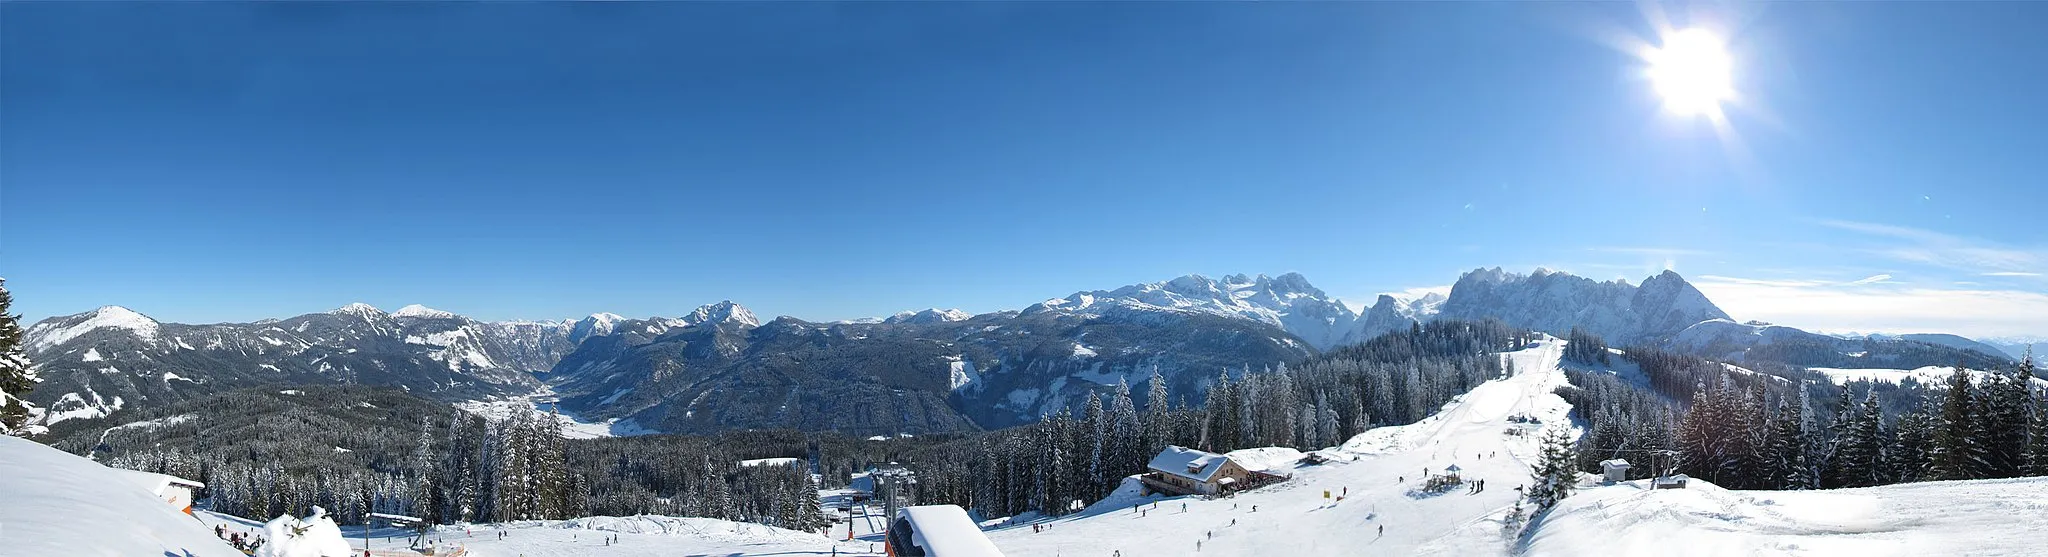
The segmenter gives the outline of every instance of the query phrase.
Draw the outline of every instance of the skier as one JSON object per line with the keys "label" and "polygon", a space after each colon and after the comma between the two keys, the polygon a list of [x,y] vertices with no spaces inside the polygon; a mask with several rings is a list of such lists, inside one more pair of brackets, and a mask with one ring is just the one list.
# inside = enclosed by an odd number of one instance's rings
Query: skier
{"label": "skier", "polygon": [[1383,537],[1384,533],[1384,524],[1380,524],[1382,525],[1378,525],[1378,535]]}
{"label": "skier", "polygon": [[1231,521],[1231,526],[1235,526],[1237,522],[1237,519],[1233,518]]}
{"label": "skier", "polygon": [[1251,512],[1256,512],[1258,507],[1256,506],[1258,505],[1253,505],[1251,509]]}
{"label": "skier", "polygon": [[1184,503],[1181,505],[1183,513],[1187,513],[1187,505],[1188,504]]}

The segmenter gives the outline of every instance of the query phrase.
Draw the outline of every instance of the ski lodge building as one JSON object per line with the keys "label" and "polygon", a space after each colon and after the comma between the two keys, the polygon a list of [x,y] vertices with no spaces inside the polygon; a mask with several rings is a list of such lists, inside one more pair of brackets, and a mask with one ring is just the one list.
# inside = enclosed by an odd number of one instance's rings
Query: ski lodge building
{"label": "ski lodge building", "polygon": [[1147,491],[1167,494],[1213,496],[1257,487],[1286,479],[1282,476],[1248,469],[1226,455],[1174,446],[1168,446],[1148,463],[1148,472],[1140,477]]}
{"label": "ski lodge building", "polygon": [[192,514],[193,490],[205,487],[202,483],[164,474],[113,468],[118,472],[128,478],[134,483],[173,507],[187,514]]}

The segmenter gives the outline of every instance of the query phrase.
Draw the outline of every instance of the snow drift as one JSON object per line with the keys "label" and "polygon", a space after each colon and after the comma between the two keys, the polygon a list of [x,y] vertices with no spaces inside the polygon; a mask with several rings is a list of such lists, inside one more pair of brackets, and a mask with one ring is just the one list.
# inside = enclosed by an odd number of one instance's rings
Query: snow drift
{"label": "snow drift", "polygon": [[1853,555],[1863,557],[1926,555],[2014,556],[2041,554],[2040,532],[2048,529],[2048,477],[2014,479],[1928,482],[1864,488],[1805,491],[1730,491],[1696,478],[1684,489],[1650,490],[1643,480],[1587,489],[1568,498],[1533,525],[1523,554],[1532,557],[1591,555],[1696,557],[1751,555],[1792,556]]}
{"label": "snow drift", "polygon": [[142,489],[119,472],[92,461],[26,440],[0,435],[0,512],[5,554],[29,556],[118,556],[239,557],[243,554],[214,537],[206,526]]}

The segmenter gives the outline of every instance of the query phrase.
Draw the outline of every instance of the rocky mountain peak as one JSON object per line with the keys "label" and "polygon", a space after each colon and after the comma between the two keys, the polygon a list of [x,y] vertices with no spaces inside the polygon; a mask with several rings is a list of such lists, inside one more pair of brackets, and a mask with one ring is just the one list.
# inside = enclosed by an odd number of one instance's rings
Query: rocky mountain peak
{"label": "rocky mountain peak", "polygon": [[760,321],[749,309],[729,300],[702,306],[683,318],[686,324],[694,325],[708,323],[716,324],[735,323],[743,327],[756,327],[760,325]]}

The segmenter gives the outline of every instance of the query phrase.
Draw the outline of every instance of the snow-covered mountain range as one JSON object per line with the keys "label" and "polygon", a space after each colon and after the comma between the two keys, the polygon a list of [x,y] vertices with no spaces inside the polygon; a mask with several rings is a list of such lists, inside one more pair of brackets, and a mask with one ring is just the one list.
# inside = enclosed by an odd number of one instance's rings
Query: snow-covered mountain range
{"label": "snow-covered mountain range", "polygon": [[42,320],[27,331],[26,350],[45,380],[28,398],[46,408],[51,423],[235,388],[308,382],[392,385],[439,400],[458,401],[533,392],[545,383],[565,408],[591,418],[626,419],[663,432],[759,427],[818,428],[889,434],[1007,426],[1036,419],[1123,382],[1141,388],[1155,373],[1167,382],[1171,396],[1196,400],[1220,370],[1256,371],[1429,320],[1491,320],[1561,336],[1577,326],[1620,346],[1651,346],[1735,361],[1764,360],[1795,365],[1853,368],[1937,365],[1995,366],[2007,359],[2001,349],[1950,335],[1868,336],[1846,339],[1764,324],[1738,323],[1678,274],[1667,271],[1635,285],[1620,280],[1603,282],[1541,269],[1525,276],[1493,268],[1465,272],[1446,294],[1382,295],[1357,312],[1297,274],[1200,276],[1081,292],[1013,310],[978,314],[934,308],[875,319],[820,323],[783,316],[766,322],[731,300],[710,304],[678,317],[629,318],[602,312],[578,320],[486,322],[414,304],[389,313],[363,303],[282,320],[202,325],[163,323],[119,306]]}
{"label": "snow-covered mountain range", "polygon": [[1081,291],[1064,298],[1052,299],[1026,308],[1022,313],[1062,312],[1076,315],[1101,316],[1124,312],[1199,312],[1253,320],[1284,329],[1319,350],[1362,341],[1414,323],[1417,318],[1427,319],[1433,312],[1434,300],[1399,300],[1391,295],[1382,295],[1362,315],[1316,287],[1299,273],[1287,273],[1278,277],[1231,275],[1216,280],[1200,275],[1189,275],[1162,282],[1131,285],[1113,290]]}

